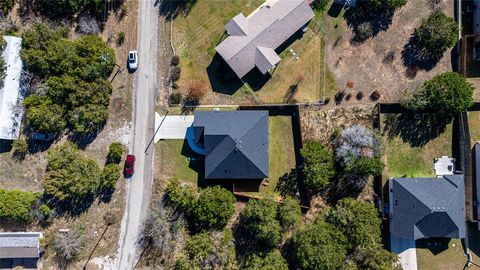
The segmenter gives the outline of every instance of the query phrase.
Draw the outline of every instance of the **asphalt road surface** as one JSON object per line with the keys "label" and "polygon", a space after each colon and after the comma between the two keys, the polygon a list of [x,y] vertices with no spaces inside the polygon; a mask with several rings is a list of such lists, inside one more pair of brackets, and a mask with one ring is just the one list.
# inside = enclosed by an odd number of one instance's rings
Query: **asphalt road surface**
{"label": "asphalt road surface", "polygon": [[132,144],[133,153],[136,157],[135,172],[133,176],[128,181],[127,187],[128,191],[126,209],[122,220],[116,269],[123,270],[128,270],[133,269],[138,259],[139,251],[137,247],[137,241],[139,237],[139,233],[145,214],[145,209],[147,209],[151,189],[153,165],[153,144],[149,144],[153,137],[154,129],[154,103],[155,91],[157,88],[156,67],[157,63],[157,26],[158,18],[157,9],[154,5],[154,0],[141,0],[138,21],[138,36],[137,40],[138,60],[138,68],[134,82],[134,98],[133,103],[134,109],[133,136],[131,140]]}

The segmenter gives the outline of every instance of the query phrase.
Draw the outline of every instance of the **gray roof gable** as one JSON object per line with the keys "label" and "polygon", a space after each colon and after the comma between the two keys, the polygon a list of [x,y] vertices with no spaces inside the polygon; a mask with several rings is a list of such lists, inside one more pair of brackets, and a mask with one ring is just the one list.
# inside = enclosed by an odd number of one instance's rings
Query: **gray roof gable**
{"label": "gray roof gable", "polygon": [[401,178],[391,179],[391,197],[392,203],[390,229],[392,234],[400,238],[413,239],[436,237],[461,238],[465,237],[464,191],[463,175],[446,175],[440,178]]}
{"label": "gray roof gable", "polygon": [[[306,0],[280,0],[276,1],[268,1],[247,17],[242,14],[240,14],[233,18],[225,27],[230,36],[220,43],[215,49],[240,78],[247,74],[250,70],[257,66],[261,72],[265,74],[274,65],[278,63],[279,58],[274,51],[291,36],[314,17],[314,13]],[[259,47],[269,48],[271,50],[266,57],[257,57]],[[275,53],[276,57],[271,54]]]}
{"label": "gray roof gable", "polygon": [[205,178],[210,179],[260,179],[268,177],[269,171],[268,117],[268,111],[232,111],[228,112],[204,111],[196,111],[193,127],[203,127],[203,131],[205,151]]}

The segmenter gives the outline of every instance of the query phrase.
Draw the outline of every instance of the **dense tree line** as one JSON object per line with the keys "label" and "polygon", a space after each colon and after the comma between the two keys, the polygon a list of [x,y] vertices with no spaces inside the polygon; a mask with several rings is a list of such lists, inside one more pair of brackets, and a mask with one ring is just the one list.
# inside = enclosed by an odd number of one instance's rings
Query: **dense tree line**
{"label": "dense tree line", "polygon": [[323,216],[319,216],[315,221],[296,232],[292,240],[292,250],[295,264],[302,269],[309,270],[330,270],[343,269],[342,266],[350,266],[346,269],[363,269],[378,270],[401,269],[396,256],[384,249],[381,243],[380,226],[381,221],[377,215],[375,208],[370,204],[364,203],[350,198],[346,198],[339,201],[336,206],[329,211]]}
{"label": "dense tree line", "polygon": [[112,71],[115,64],[115,52],[105,44],[100,37],[88,35],[73,41],[67,38],[68,30],[64,28],[53,29],[43,24],[37,24],[23,34],[23,44],[22,57],[28,71],[44,79],[44,83],[41,88],[27,97],[24,102],[26,109],[28,127],[35,131],[57,134],[68,128],[75,133],[82,134],[94,133],[104,126],[108,118],[108,111],[109,99],[112,89],[107,79]]}
{"label": "dense tree line", "polygon": [[112,164],[106,165],[102,171],[94,159],[85,158],[76,145],[70,142],[65,143],[54,147],[48,151],[46,175],[42,184],[45,190],[44,193],[47,197],[51,198],[58,202],[80,202],[86,198],[92,197],[102,190],[113,190],[116,182],[120,176],[120,167],[116,164]]}

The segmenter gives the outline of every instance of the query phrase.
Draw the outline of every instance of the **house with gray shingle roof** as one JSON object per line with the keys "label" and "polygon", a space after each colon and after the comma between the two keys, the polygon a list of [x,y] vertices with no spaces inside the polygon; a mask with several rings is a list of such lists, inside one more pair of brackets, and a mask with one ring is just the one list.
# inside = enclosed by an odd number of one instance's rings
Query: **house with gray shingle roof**
{"label": "house with gray shingle roof", "polygon": [[464,176],[460,174],[453,175],[445,175],[435,178],[393,178],[389,179],[390,198],[390,233],[394,236],[400,238],[414,240],[425,238],[437,237],[452,238],[465,238],[465,214],[464,205],[465,201],[464,188]]}
{"label": "house with gray shingle roof", "polygon": [[194,115],[194,121],[191,128],[191,138],[187,140],[191,148],[198,153],[205,155],[205,179],[262,179],[268,177],[269,173],[269,144],[268,111],[196,111]]}
{"label": "house with gray shingle roof", "polygon": [[236,16],[225,25],[225,29],[229,36],[217,46],[214,48],[217,52],[226,62],[240,79],[256,66],[264,75],[281,61],[275,50],[289,38],[310,21],[314,17],[314,13],[306,0],[268,0],[248,16],[246,17],[241,13]]}
{"label": "house with gray shingle roof", "polygon": [[38,232],[8,232],[4,233],[0,233],[0,259],[19,258],[40,258],[39,240],[42,236],[42,233]]}

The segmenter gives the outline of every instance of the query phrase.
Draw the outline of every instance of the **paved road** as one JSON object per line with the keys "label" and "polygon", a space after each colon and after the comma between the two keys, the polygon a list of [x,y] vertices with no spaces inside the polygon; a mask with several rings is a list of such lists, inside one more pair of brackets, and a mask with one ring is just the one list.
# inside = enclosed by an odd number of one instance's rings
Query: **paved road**
{"label": "paved road", "polygon": [[153,165],[153,143],[147,150],[146,147],[152,139],[154,130],[154,103],[155,91],[157,88],[156,71],[157,59],[157,25],[158,19],[157,10],[154,6],[154,0],[141,0],[138,21],[138,34],[137,43],[139,65],[136,75],[134,85],[134,131],[132,141],[132,146],[133,152],[136,157],[135,172],[127,186],[128,192],[126,209],[122,221],[119,244],[117,265],[116,269],[123,270],[129,270],[133,268],[138,259],[138,252],[136,244],[141,226],[148,204],[151,189]]}

